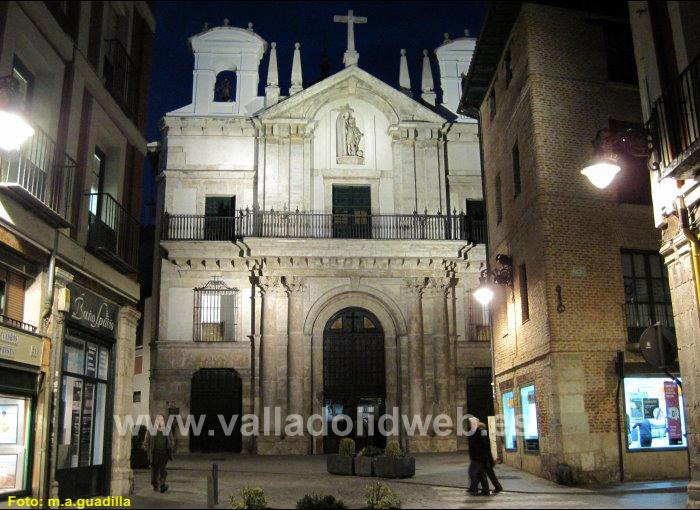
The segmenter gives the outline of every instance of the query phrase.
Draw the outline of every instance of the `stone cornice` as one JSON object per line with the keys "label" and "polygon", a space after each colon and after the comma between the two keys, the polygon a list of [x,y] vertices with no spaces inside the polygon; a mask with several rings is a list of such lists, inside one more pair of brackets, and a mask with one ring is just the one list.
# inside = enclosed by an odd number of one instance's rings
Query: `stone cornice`
{"label": "stone cornice", "polygon": [[[449,278],[466,272],[477,273],[479,265],[463,260],[438,258],[366,257],[254,257],[228,258],[174,257],[170,255],[170,263],[180,271],[201,272],[208,275],[214,271],[218,274],[225,272],[237,272],[255,277],[285,278],[286,282],[298,283],[304,276],[323,277],[365,277],[408,278],[417,282],[426,278]],[[272,282],[266,280],[266,285]]]}

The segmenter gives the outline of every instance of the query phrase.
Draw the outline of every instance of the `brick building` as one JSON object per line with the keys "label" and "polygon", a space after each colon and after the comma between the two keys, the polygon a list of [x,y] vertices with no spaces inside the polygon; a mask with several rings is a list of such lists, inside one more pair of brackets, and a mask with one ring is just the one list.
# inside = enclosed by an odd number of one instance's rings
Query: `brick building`
{"label": "brick building", "polygon": [[505,433],[499,448],[505,463],[555,480],[564,463],[578,482],[600,482],[686,476],[688,471],[683,433],[669,432],[664,415],[678,404],[664,398],[664,388],[680,399],[678,385],[645,367],[637,351],[640,332],[656,321],[673,326],[667,280],[658,254],[659,236],[654,228],[646,161],[629,156],[615,185],[604,191],[593,186],[580,172],[591,155],[591,141],[599,130],[618,131],[642,122],[626,3],[612,3],[594,12],[534,3],[493,2],[487,15],[465,83],[461,109],[480,118],[488,233],[488,258],[491,268],[498,269],[497,254],[508,255],[512,262],[513,285],[499,286],[492,304],[494,364],[497,412],[504,416]]}
{"label": "brick building", "polygon": [[[134,483],[129,463],[131,437],[119,434],[110,417],[122,417],[131,412],[133,362],[140,290],[136,278],[142,161],[145,154],[146,102],[150,77],[150,57],[155,21],[150,2],[11,2],[0,4],[0,75],[3,83],[1,113],[18,112],[34,131],[18,148],[0,151],[0,443],[0,499],[24,495],[42,498],[129,494]],[[3,131],[3,148],[9,132]]]}
{"label": "brick building", "polygon": [[[685,404],[691,418],[688,423],[692,479],[688,489],[689,507],[700,507],[700,490],[697,485],[700,474],[700,425],[696,412],[691,416],[690,410],[696,411],[700,402],[698,386],[698,343],[700,339],[700,248],[698,241],[700,186],[697,179],[700,131],[698,127],[697,101],[700,96],[700,82],[698,78],[700,43],[695,28],[700,20],[700,6],[695,2],[681,1],[659,2],[631,1],[629,5],[639,79],[645,86],[640,89],[643,116],[656,141],[651,161],[657,165],[652,174],[654,211],[654,221],[662,236],[661,252],[668,267],[676,327],[679,359],[684,383]],[[685,218],[685,222],[679,222],[679,218]]]}

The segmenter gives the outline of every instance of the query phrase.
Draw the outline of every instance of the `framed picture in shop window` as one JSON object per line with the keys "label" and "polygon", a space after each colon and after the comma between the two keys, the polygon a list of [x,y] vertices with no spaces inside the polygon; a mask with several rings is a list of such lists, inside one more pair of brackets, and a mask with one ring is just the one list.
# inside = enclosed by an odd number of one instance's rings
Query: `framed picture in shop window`
{"label": "framed picture in shop window", "polygon": [[18,431],[19,425],[18,421],[19,417],[19,409],[17,405],[11,405],[4,404],[0,406],[0,444],[16,444],[18,439]]}

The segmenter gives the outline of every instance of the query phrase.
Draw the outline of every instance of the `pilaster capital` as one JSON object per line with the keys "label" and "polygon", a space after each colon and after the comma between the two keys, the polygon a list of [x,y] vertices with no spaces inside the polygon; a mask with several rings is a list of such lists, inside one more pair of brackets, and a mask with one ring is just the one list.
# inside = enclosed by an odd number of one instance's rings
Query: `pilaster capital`
{"label": "pilaster capital", "polygon": [[142,314],[135,308],[127,305],[119,308],[117,320],[118,319],[119,324],[125,322],[128,324],[136,325]]}
{"label": "pilaster capital", "polygon": [[305,284],[305,279],[301,277],[296,276],[292,277],[285,277],[285,285],[291,295],[303,295],[307,287]]}
{"label": "pilaster capital", "polygon": [[282,278],[278,276],[260,276],[258,279],[258,285],[262,292],[264,296],[271,295],[280,295],[286,293],[286,289],[282,282]]}
{"label": "pilaster capital", "polygon": [[438,296],[445,296],[450,288],[453,284],[452,279],[448,277],[431,277],[427,279],[426,291],[433,295]]}
{"label": "pilaster capital", "polygon": [[404,287],[408,294],[415,297],[421,295],[426,286],[426,278],[422,277],[412,277],[404,279]]}

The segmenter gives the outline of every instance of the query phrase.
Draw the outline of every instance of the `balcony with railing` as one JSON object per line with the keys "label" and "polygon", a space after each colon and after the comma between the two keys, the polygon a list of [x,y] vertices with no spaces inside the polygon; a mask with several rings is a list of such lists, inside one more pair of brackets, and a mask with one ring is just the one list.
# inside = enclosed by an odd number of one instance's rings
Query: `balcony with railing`
{"label": "balcony with railing", "polygon": [[26,332],[36,334],[37,328],[34,326],[12,318],[5,315],[0,314],[0,324],[6,326]]}
{"label": "balcony with railing", "polygon": [[92,193],[87,195],[89,216],[88,223],[88,240],[87,247],[101,258],[119,269],[128,273],[135,273],[138,267],[139,222],[115,199],[109,193]]}
{"label": "balcony with railing", "polygon": [[466,215],[458,213],[450,214],[332,214],[305,212],[269,211],[246,209],[240,211],[234,216],[178,215],[164,214],[162,224],[162,239],[168,241],[232,241],[248,237],[257,238],[365,239],[386,240],[432,240],[436,241],[453,240],[465,241],[474,244],[485,243],[486,226],[484,221],[470,220]]}
{"label": "balcony with railing", "polygon": [[124,45],[118,39],[110,39],[105,41],[106,47],[103,68],[103,75],[105,86],[127,115],[132,116],[135,114],[135,89],[134,85],[136,76],[136,69]]}
{"label": "balcony with railing", "polygon": [[33,126],[35,134],[23,143],[18,151],[0,151],[0,187],[9,190],[33,210],[42,216],[54,226],[66,227],[71,225],[71,198],[77,165],[70,157],[59,149],[55,142],[40,128]]}
{"label": "balcony with railing", "polygon": [[653,107],[647,126],[652,135],[656,160],[661,166],[661,170],[664,177],[668,176],[679,179],[693,178],[700,169],[700,94],[700,55],[683,71],[668,92],[657,99]]}

